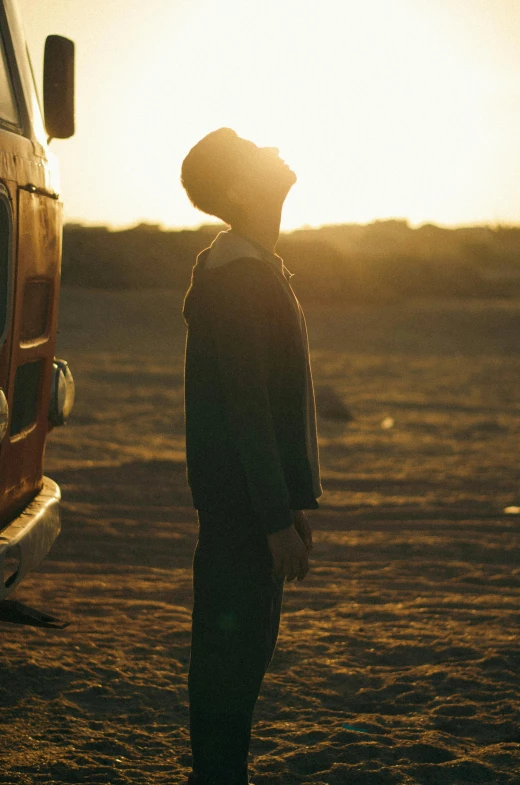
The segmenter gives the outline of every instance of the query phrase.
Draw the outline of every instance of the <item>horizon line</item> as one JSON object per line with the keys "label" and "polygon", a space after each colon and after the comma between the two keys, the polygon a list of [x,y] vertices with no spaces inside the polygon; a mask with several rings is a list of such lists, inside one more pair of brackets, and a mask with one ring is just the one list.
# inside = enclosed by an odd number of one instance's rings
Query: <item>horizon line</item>
{"label": "horizon line", "polygon": [[[505,221],[495,221],[468,223],[443,223],[426,220],[422,222],[412,223],[409,218],[399,217],[392,217],[388,218],[375,218],[367,222],[351,221],[318,224],[316,225],[306,224],[288,229],[280,229],[280,235],[289,234],[299,231],[316,231],[327,228],[348,227],[364,227],[376,224],[401,223],[413,231],[429,225],[442,230],[480,229],[490,229],[494,231],[502,229],[520,229],[520,223],[512,223]],[[145,220],[139,220],[126,224],[101,223],[73,218],[64,220],[64,227],[68,225],[89,228],[102,228],[114,232],[127,231],[141,227],[167,232],[186,231],[197,231],[213,229],[223,231],[222,227],[230,226],[222,221],[214,221],[202,222],[197,225],[167,225],[161,222],[156,222]]]}

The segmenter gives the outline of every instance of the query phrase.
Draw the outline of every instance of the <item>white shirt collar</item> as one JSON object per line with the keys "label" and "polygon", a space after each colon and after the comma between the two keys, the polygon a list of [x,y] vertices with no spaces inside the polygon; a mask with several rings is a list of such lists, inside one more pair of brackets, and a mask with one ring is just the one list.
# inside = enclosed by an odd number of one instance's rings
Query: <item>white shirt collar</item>
{"label": "white shirt collar", "polygon": [[[205,267],[207,269],[223,265],[233,260],[244,256],[261,259],[275,265],[283,274],[284,270],[283,259],[276,254],[272,253],[255,242],[229,229],[230,230],[220,232],[216,237],[210,247],[210,252],[206,258]],[[290,278],[293,275],[287,270]]]}

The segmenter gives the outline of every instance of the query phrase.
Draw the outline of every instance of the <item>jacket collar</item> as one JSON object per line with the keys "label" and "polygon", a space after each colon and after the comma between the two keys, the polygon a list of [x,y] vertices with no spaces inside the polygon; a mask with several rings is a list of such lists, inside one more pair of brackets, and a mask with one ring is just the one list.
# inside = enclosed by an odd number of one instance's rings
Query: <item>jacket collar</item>
{"label": "jacket collar", "polygon": [[286,268],[281,257],[277,254],[271,252],[255,241],[233,230],[221,231],[214,240],[201,261],[205,260],[203,268],[208,269],[220,266],[240,257],[259,258],[273,265],[287,278],[291,278],[293,274]]}

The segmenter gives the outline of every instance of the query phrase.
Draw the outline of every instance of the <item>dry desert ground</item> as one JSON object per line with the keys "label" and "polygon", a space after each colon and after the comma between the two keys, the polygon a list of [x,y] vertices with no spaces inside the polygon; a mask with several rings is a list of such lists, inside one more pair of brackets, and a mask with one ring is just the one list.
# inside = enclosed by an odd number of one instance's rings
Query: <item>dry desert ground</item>
{"label": "dry desert ground", "polygon": [[[306,307],[316,388],[331,388],[350,410],[353,420],[318,417],[324,492],[319,510],[308,513],[315,533],[311,569],[303,582],[286,584],[279,642],[255,711],[249,770],[256,785],[520,785],[519,627],[520,551],[519,516],[503,510],[520,505],[520,303],[422,301],[366,307]],[[60,483],[63,495],[63,532],[40,569],[21,584],[12,598],[72,622],[63,631],[1,623],[0,684],[2,735],[0,783],[15,785],[78,783],[184,785],[190,766],[187,691],[192,594],[191,565],[198,527],[185,479],[183,428],[183,356],[185,332],[179,293],[166,291],[116,292],[64,288],[57,354],[69,360],[77,382],[77,402],[68,426],[50,434],[45,472]]]}

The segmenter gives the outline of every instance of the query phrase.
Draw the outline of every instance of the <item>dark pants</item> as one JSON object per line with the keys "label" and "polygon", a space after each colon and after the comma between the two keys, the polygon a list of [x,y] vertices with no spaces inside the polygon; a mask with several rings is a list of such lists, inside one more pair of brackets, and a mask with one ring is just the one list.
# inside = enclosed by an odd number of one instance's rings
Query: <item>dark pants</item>
{"label": "dark pants", "polygon": [[188,686],[190,706],[190,730],[193,766],[190,782],[202,785],[248,785],[247,759],[250,741],[253,711],[265,673],[273,654],[278,634],[284,582],[272,576],[272,558],[266,537],[248,515],[225,516],[199,511],[199,539],[194,553],[193,568],[194,603],[192,617],[192,634]]}

